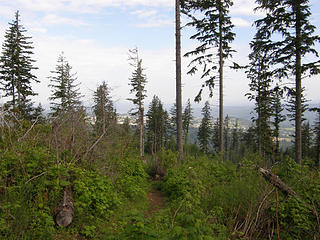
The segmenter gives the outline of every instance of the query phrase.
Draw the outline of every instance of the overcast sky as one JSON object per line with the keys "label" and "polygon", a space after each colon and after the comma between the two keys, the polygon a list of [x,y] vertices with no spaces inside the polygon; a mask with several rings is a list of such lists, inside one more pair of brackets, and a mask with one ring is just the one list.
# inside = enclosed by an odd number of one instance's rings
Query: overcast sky
{"label": "overcast sky", "polygon": [[[85,96],[84,103],[89,106],[92,101],[92,93],[102,81],[106,81],[113,90],[113,97],[122,111],[129,94],[128,78],[133,70],[128,63],[128,49],[138,47],[148,81],[146,88],[149,102],[153,95],[158,95],[165,104],[172,104],[175,100],[175,71],[174,0],[0,0],[0,41],[3,42],[4,31],[8,28],[8,22],[12,21],[16,10],[20,11],[22,25],[27,29],[27,35],[32,37],[36,62],[35,64],[39,69],[36,74],[41,83],[34,85],[34,90],[40,94],[34,100],[48,106],[50,90],[47,86],[49,82],[50,71],[54,70],[58,56],[62,51],[78,76],[78,80],[81,84],[81,90]],[[232,21],[235,25],[236,38],[232,46],[236,51],[233,60],[244,64],[248,62],[249,44],[254,34],[253,21],[259,17],[259,13],[254,13],[254,0],[234,0],[235,3],[231,10]],[[248,82],[244,73],[227,70],[225,76],[225,105],[249,105],[248,99],[244,96],[248,91]],[[190,59],[183,58],[183,103],[189,98],[193,99],[199,90],[201,82],[198,78],[185,75]],[[319,90],[320,86],[319,77],[311,79],[304,79],[304,85],[307,90],[307,98],[316,103],[320,102]],[[312,23],[320,29],[320,0],[311,0]],[[190,30],[182,29],[182,52],[184,53],[194,47],[196,43],[189,40]],[[216,93],[211,103],[217,105],[218,97]]]}

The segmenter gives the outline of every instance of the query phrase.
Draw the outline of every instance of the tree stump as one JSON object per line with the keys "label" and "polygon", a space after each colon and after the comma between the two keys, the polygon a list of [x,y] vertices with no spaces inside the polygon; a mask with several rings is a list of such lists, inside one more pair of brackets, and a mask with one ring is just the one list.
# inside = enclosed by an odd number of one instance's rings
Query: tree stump
{"label": "tree stump", "polygon": [[62,204],[59,206],[58,211],[55,218],[57,225],[61,226],[66,227],[71,224],[72,220],[73,220],[74,208],[72,191],[71,186],[67,186],[64,190],[64,195]]}

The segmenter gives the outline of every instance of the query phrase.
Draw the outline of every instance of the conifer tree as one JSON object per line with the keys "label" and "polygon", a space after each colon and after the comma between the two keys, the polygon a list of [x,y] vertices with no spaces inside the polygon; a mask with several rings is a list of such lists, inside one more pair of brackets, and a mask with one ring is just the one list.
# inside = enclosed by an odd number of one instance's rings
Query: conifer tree
{"label": "conifer tree", "polygon": [[61,114],[74,111],[78,109],[81,105],[80,97],[82,97],[79,91],[78,84],[74,83],[77,79],[76,74],[71,72],[72,68],[64,56],[62,51],[62,54],[58,58],[57,64],[55,70],[50,72],[54,75],[49,77],[51,84],[48,86],[52,88],[51,93],[52,91],[51,97],[48,98],[51,100],[51,116],[57,116]]}
{"label": "conifer tree", "polygon": [[180,6],[182,3],[183,5],[185,0],[176,0],[175,3],[175,16],[176,48],[176,105],[177,109],[176,113],[177,127],[177,142],[178,158],[178,162],[181,162],[183,153],[182,132],[183,127],[182,116],[182,96],[181,63],[181,31]]}
{"label": "conifer tree", "polygon": [[184,134],[185,144],[188,144],[189,133],[190,125],[192,124],[193,118],[192,111],[192,107],[190,101],[190,99],[188,99],[187,103],[184,110],[182,118],[183,120],[183,128]]}
{"label": "conifer tree", "polygon": [[280,131],[280,124],[287,119],[286,118],[282,113],[284,109],[283,104],[282,106],[281,100],[283,97],[283,91],[284,90],[280,89],[279,85],[275,85],[277,86],[272,90],[272,102],[271,106],[272,110],[272,118],[271,123],[273,126],[273,136],[275,139],[275,152],[276,156],[279,156],[280,152],[280,145],[279,141]]}
{"label": "conifer tree", "polygon": [[37,122],[41,124],[45,123],[45,119],[46,121],[44,114],[44,109],[41,104],[40,102],[37,107],[34,109],[33,118],[34,119],[36,120],[37,118]]}
{"label": "conifer tree", "polygon": [[213,151],[217,153],[219,152],[219,141],[220,143],[219,136],[219,120],[218,118],[216,119],[215,120],[213,125],[212,140]]}
{"label": "conifer tree", "polygon": [[146,125],[147,135],[147,147],[150,153],[153,155],[159,151],[164,147],[167,134],[167,129],[166,129],[168,118],[168,113],[163,109],[163,105],[160,99],[156,96],[154,96],[151,103],[150,104],[149,109],[146,115],[147,117]]}
{"label": "conifer tree", "polygon": [[269,64],[270,59],[268,57],[269,52],[263,49],[263,44],[267,41],[260,36],[256,36],[254,40],[250,45],[252,51],[249,55],[250,62],[249,66],[249,70],[246,71],[247,75],[251,82],[249,84],[250,90],[251,92],[246,94],[250,101],[255,101],[255,107],[256,117],[253,117],[253,121],[255,122],[256,126],[258,142],[258,154],[262,156],[267,152],[271,153],[272,146],[270,141],[272,136],[270,125],[270,119],[272,114],[271,107],[272,102],[271,91],[272,76],[269,68]]}
{"label": "conifer tree", "polygon": [[313,135],[312,129],[311,129],[309,121],[302,123],[302,159],[311,158],[311,150]]}
{"label": "conifer tree", "polygon": [[32,59],[33,50],[32,42],[30,41],[31,37],[25,36],[26,30],[20,23],[20,19],[19,10],[15,14],[15,18],[12,23],[9,23],[9,29],[5,31],[4,42],[2,48],[2,54],[0,60],[0,78],[1,88],[5,93],[4,97],[9,97],[10,100],[6,103],[7,108],[13,109],[19,113],[20,117],[30,119],[32,118],[32,103],[30,97],[36,95],[31,86],[32,82],[39,82],[36,76],[31,72],[37,68],[32,65],[36,61]]}
{"label": "conifer tree", "polygon": [[292,74],[295,79],[295,86],[294,90],[295,96],[295,154],[296,162],[301,164],[302,156],[302,142],[301,135],[302,113],[302,77],[308,74],[315,74],[319,73],[319,63],[303,61],[303,58],[308,54],[313,54],[319,56],[314,47],[316,41],[320,41],[320,36],[314,36],[315,28],[310,22],[311,11],[309,5],[309,0],[255,0],[259,5],[258,9],[266,10],[266,17],[260,19],[255,22],[257,28],[257,32],[256,36],[264,36],[267,40],[264,44],[264,49],[269,52],[270,63],[273,65],[273,74],[281,79],[286,78],[290,78]]}
{"label": "conifer tree", "polygon": [[231,143],[230,150],[233,162],[235,160],[235,156],[238,156],[239,154],[240,140],[241,136],[241,132],[239,128],[239,123],[237,118],[236,120],[233,127],[231,131]]}
{"label": "conifer tree", "polygon": [[229,123],[230,125],[230,119],[228,115],[226,117],[225,116],[223,133],[224,137],[224,146],[225,154],[226,156],[229,152],[230,148],[230,128]]}
{"label": "conifer tree", "polygon": [[171,135],[176,136],[177,132],[177,109],[176,104],[175,102],[169,110],[169,126],[168,131],[170,134]]}
{"label": "conifer tree", "polygon": [[314,138],[315,148],[315,158],[316,156],[315,162],[315,164],[319,169],[320,165],[320,108],[313,108],[311,110],[317,113],[317,117],[314,126],[314,132],[315,140]]}
{"label": "conifer tree", "polygon": [[[193,74],[197,72],[201,65],[202,69],[202,73],[201,78],[204,82],[195,100],[200,101],[203,88],[207,86],[210,92],[210,97],[213,97],[213,90],[215,82],[217,65],[214,59],[215,56],[212,49],[217,49],[218,64],[219,96],[219,152],[223,151],[223,123],[224,119],[223,110],[223,94],[224,64],[226,59],[230,57],[233,51],[230,46],[230,44],[234,39],[235,35],[232,31],[234,26],[229,15],[229,9],[234,3],[230,0],[219,0],[215,1],[209,0],[196,1],[192,0],[185,0],[183,6],[183,11],[192,21],[186,25],[195,27],[197,32],[191,38],[199,41],[201,45],[194,50],[187,53],[185,56],[193,56],[195,57],[188,66],[192,66],[188,73]],[[195,17],[201,15],[202,18]]]}
{"label": "conifer tree", "polygon": [[130,100],[136,107],[131,111],[131,115],[138,116],[139,122],[139,140],[140,156],[144,161],[144,100],[146,96],[146,92],[145,88],[146,82],[147,84],[146,76],[143,72],[144,70],[142,67],[142,59],[139,58],[138,50],[137,48],[130,50],[129,51],[129,57],[130,65],[134,67],[134,71],[129,79],[130,81],[129,85],[133,88],[130,91],[131,95],[133,93],[135,94],[135,98],[131,98],[127,100]]}
{"label": "conifer tree", "polygon": [[208,101],[206,101],[204,106],[202,109],[202,113],[203,119],[202,117],[201,123],[199,127],[198,134],[198,139],[200,143],[200,147],[203,152],[205,153],[209,153],[209,146],[212,129],[212,122],[210,105]]}
{"label": "conifer tree", "polygon": [[116,122],[116,112],[114,108],[113,102],[110,95],[110,89],[104,80],[103,83],[97,87],[97,89],[94,93],[94,103],[93,110],[96,118],[95,123],[96,128],[98,132],[100,132],[105,133],[106,132],[108,127],[109,127]]}

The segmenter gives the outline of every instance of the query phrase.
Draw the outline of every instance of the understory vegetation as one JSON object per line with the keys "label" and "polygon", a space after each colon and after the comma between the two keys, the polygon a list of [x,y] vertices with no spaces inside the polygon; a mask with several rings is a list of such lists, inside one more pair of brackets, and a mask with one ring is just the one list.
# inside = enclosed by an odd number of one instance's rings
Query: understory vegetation
{"label": "understory vegetation", "polygon": [[[89,153],[75,154],[77,148],[89,148],[83,142],[84,133],[78,132],[72,149],[57,150],[54,140],[57,133],[64,141],[59,146],[67,146],[71,133],[66,128],[58,134],[51,124],[35,124],[25,121],[15,122],[15,128],[2,128],[1,142],[0,217],[0,239],[278,239],[319,239],[320,180],[318,171],[306,160],[303,165],[298,165],[289,157],[285,157],[271,170],[276,174],[300,196],[297,198],[284,194],[264,179],[260,173],[254,169],[255,165],[264,165],[263,159],[254,154],[237,162],[225,161],[221,155],[202,155],[195,145],[189,148],[181,164],[177,164],[177,153],[164,148],[156,154],[147,156],[147,163],[143,164],[139,155],[139,145],[135,132],[123,125],[115,125],[112,131]],[[57,226],[55,222],[58,207],[63,199],[63,190],[69,186],[73,189],[74,215],[73,222],[66,228]],[[163,207],[155,211],[150,211],[150,203],[147,194],[152,188],[158,188],[165,196]],[[158,180],[162,174],[162,181],[151,181],[152,177]],[[95,137],[88,134],[88,140]]]}

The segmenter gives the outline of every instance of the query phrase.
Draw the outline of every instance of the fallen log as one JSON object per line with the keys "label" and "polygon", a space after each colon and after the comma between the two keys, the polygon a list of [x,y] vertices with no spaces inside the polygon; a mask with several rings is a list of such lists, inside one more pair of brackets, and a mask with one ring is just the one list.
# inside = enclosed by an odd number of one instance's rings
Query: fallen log
{"label": "fallen log", "polygon": [[282,192],[287,195],[290,195],[296,198],[299,198],[298,194],[289,187],[276,175],[269,170],[263,168],[258,166],[255,166],[255,169],[259,171],[267,181],[268,181]]}
{"label": "fallen log", "polygon": [[62,203],[59,207],[55,218],[57,225],[61,226],[66,227],[71,224],[71,223],[73,219],[74,211],[73,196],[71,186],[67,186],[64,190],[64,195]]}

